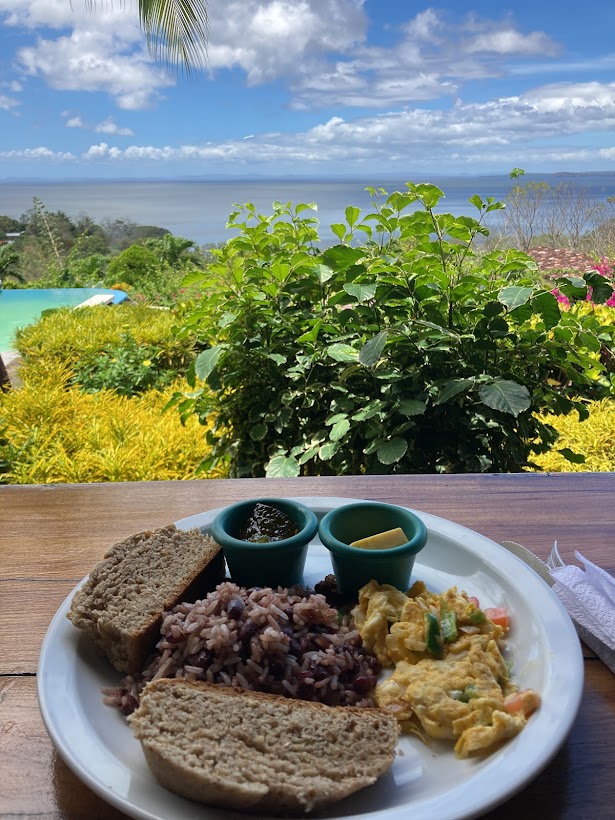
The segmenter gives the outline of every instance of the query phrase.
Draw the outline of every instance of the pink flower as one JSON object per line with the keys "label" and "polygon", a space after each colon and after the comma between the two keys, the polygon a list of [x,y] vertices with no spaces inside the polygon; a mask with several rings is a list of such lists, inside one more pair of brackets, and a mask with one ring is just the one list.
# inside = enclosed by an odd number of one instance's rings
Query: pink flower
{"label": "pink flower", "polygon": [[551,292],[556,298],[558,302],[566,308],[570,308],[570,303],[569,299],[565,295],[560,292],[558,288],[554,288]]}

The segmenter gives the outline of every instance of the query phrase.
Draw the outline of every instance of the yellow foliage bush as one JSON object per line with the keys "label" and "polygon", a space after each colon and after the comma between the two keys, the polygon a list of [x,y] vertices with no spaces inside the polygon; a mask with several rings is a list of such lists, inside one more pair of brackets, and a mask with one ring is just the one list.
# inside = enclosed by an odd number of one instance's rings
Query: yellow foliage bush
{"label": "yellow foliage bush", "polygon": [[570,309],[573,314],[579,316],[583,316],[594,315],[600,321],[602,325],[609,326],[615,325],[615,308],[604,305],[596,305],[590,302],[576,302]]}
{"label": "yellow foliage bush", "polygon": [[[580,422],[576,411],[566,416],[548,416],[541,419],[556,428],[560,435],[553,450],[548,453],[535,457],[534,461],[543,471],[554,472],[606,472],[615,471],[615,401],[611,398],[589,404],[589,419]],[[566,448],[585,456],[585,462],[580,464],[570,463],[557,450]]]}
{"label": "yellow foliage bush", "polygon": [[113,307],[99,306],[80,309],[60,309],[43,317],[37,322],[18,331],[16,335],[16,347],[26,362],[36,362],[43,357],[51,366],[65,364],[73,365],[80,359],[97,353],[107,346],[120,343],[127,333],[140,345],[157,347],[160,360],[170,363],[183,360],[193,344],[191,340],[177,340],[171,331],[177,321],[173,311],[156,309],[140,304],[121,304]]}
{"label": "yellow foliage bush", "polygon": [[[14,484],[117,482],[194,478],[196,468],[209,451],[206,441],[206,429],[193,417],[183,426],[176,411],[161,412],[174,390],[187,388],[184,383],[177,383],[164,392],[149,391],[139,397],[122,397],[110,390],[88,395],[69,385],[71,369],[60,365],[52,366],[47,363],[22,368],[23,387],[0,395],[0,460],[5,466],[4,482]],[[201,477],[221,477],[222,472],[218,471]]]}

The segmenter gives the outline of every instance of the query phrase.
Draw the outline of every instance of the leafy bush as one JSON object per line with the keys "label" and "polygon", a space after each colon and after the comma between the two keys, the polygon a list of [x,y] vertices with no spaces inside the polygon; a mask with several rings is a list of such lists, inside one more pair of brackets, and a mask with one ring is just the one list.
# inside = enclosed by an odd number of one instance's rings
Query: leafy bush
{"label": "leafy bush", "polygon": [[[589,414],[586,420],[581,421],[576,412],[566,416],[544,417],[543,420],[553,426],[559,434],[557,448],[548,453],[537,456],[536,463],[541,470],[552,472],[582,471],[615,472],[615,439],[613,435],[615,428],[615,402],[610,398],[588,405]],[[585,457],[573,464],[562,454],[561,450],[576,452]]]}
{"label": "leafy bush", "polygon": [[[0,478],[4,483],[29,484],[163,480],[193,478],[197,467],[209,450],[203,429],[194,418],[184,426],[175,414],[161,412],[171,394],[152,390],[136,398],[127,398],[110,391],[88,394],[70,387],[71,370],[56,363],[29,365],[22,369],[23,387],[0,396]],[[209,477],[221,476],[219,471],[211,473]]]}
{"label": "leafy bush", "polygon": [[113,390],[120,395],[128,396],[135,395],[149,389],[162,389],[174,381],[177,375],[176,369],[167,369],[164,362],[159,361],[157,348],[151,345],[145,346],[139,345],[130,335],[124,335],[119,343],[107,346],[99,352],[79,360],[75,365],[73,381],[86,392],[96,392],[106,389]]}
{"label": "leafy bush", "polygon": [[137,346],[148,351],[155,350],[155,360],[159,370],[183,373],[190,358],[193,345],[192,336],[177,340],[172,331],[177,320],[174,312],[167,310],[157,310],[141,305],[124,304],[112,307],[102,306],[78,310],[61,309],[43,317],[37,322],[17,332],[15,345],[26,362],[46,361],[52,367],[62,364],[74,366],[78,361],[91,362],[104,351],[119,346],[129,336]]}
{"label": "leafy bush", "polygon": [[[212,428],[213,453],[206,466],[228,456],[233,476],[415,472],[505,472],[526,469],[533,454],[548,451],[557,436],[553,426],[535,417],[538,411],[587,413],[578,395],[604,377],[604,368],[597,356],[603,343],[585,329],[585,319],[561,310],[553,293],[535,284],[536,265],[521,251],[496,251],[478,256],[473,248],[476,237],[488,233],[481,222],[486,214],[504,206],[490,198],[471,197],[478,219],[433,213],[443,193],[433,185],[409,183],[405,193],[373,192],[376,210],[362,218],[359,208],[347,207],[345,223],[331,226],[340,243],[320,253],[316,218],[305,214],[317,206],[274,203],[273,215],[262,216],[248,203],[232,214],[228,224],[241,232],[214,255],[207,274],[195,274],[186,281],[203,286],[208,296],[185,318],[183,333],[195,332],[210,347],[199,355],[189,381],[206,380],[210,389],[173,397],[184,419],[195,413],[204,421],[214,416],[222,429]],[[595,271],[583,277],[565,277],[555,283],[569,299],[584,299],[590,285],[597,303],[610,298],[613,288]],[[354,244],[359,236],[367,237],[363,245]]]}

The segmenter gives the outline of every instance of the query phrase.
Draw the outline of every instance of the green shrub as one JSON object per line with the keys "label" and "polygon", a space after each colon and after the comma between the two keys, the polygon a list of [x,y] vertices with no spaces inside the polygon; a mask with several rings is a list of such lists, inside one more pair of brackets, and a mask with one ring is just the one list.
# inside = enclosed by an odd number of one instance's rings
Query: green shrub
{"label": "green shrub", "polygon": [[[612,389],[598,355],[604,342],[585,329],[585,319],[561,310],[553,293],[535,284],[536,266],[530,257],[518,251],[496,251],[478,256],[474,250],[475,237],[489,233],[481,223],[485,214],[502,207],[501,203],[472,196],[478,219],[433,213],[442,193],[436,186],[408,184],[406,193],[377,192],[375,211],[362,218],[359,208],[346,208],[346,222],[331,226],[340,243],[320,253],[316,218],[305,214],[317,206],[275,204],[272,216],[258,215],[250,203],[231,215],[229,224],[240,233],[217,251],[206,275],[197,273],[186,281],[201,285],[208,295],[185,319],[183,332],[194,332],[210,347],[198,356],[190,382],[207,381],[208,390],[174,398],[184,419],[195,413],[204,421],[214,415],[222,429],[211,430],[216,443],[207,466],[229,457],[232,476],[420,472],[505,472],[526,469],[534,453],[547,452],[557,436],[553,426],[535,417],[537,412],[567,413],[574,408],[586,412],[578,394],[591,390],[601,379],[604,390]],[[571,299],[585,299],[591,284],[595,302],[605,302],[613,290],[598,272],[557,280],[558,289]]]}
{"label": "green shrub", "polygon": [[[0,478],[4,483],[30,484],[165,480],[194,478],[197,466],[209,452],[205,431],[194,418],[184,426],[175,413],[161,413],[171,394],[151,390],[136,398],[127,398],[110,391],[88,394],[70,386],[72,374],[69,368],[39,363],[25,366],[21,372],[24,383],[22,388],[0,395]],[[217,477],[222,474],[219,469],[207,477]]]}
{"label": "green shrub", "polygon": [[[535,460],[539,469],[551,472],[586,471],[605,472],[615,472],[615,402],[610,398],[588,405],[589,417],[582,422],[576,412],[566,416],[549,417],[545,416],[543,420],[553,426],[558,432],[557,448],[547,453],[537,456]],[[584,462],[571,463],[560,451],[566,449],[584,456]]]}
{"label": "green shrub", "polygon": [[139,345],[130,335],[124,335],[119,343],[107,346],[99,352],[79,360],[75,365],[73,381],[85,392],[96,392],[107,389],[113,390],[120,395],[130,396],[152,389],[163,389],[173,382],[178,374],[176,368],[168,369],[168,364],[159,360],[157,348],[151,345],[145,346]]}
{"label": "green shrub", "polygon": [[16,332],[16,347],[26,362],[36,362],[43,359],[52,367],[63,364],[74,366],[81,361],[85,367],[106,351],[119,347],[128,336],[140,348],[148,351],[147,359],[155,360],[158,370],[183,373],[190,358],[193,347],[193,337],[189,336],[180,340],[173,335],[173,328],[177,320],[174,312],[167,310],[158,310],[142,305],[124,304],[112,307],[104,306],[85,308],[79,310],[61,309],[43,317],[36,323]]}

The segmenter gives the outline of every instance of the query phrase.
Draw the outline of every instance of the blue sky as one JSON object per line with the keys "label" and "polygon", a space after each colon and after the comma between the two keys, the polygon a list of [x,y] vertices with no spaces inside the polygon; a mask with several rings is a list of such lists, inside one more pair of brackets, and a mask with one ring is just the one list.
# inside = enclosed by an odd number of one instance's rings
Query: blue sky
{"label": "blue sky", "polygon": [[138,23],[135,1],[124,3],[99,0],[93,13],[81,0],[0,0],[0,178],[175,178],[183,176],[359,176],[369,172],[453,174],[505,173],[516,166],[535,171],[615,171],[615,4],[544,0],[429,4],[404,0],[210,0],[210,39],[207,69],[191,79],[167,73],[149,58]]}

